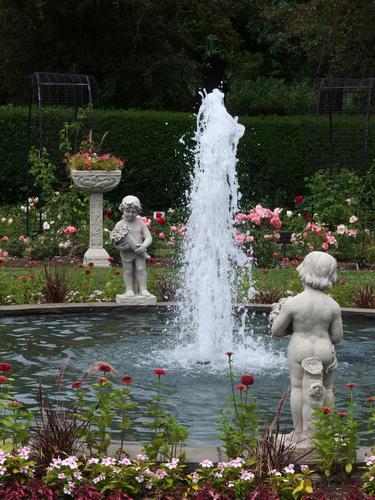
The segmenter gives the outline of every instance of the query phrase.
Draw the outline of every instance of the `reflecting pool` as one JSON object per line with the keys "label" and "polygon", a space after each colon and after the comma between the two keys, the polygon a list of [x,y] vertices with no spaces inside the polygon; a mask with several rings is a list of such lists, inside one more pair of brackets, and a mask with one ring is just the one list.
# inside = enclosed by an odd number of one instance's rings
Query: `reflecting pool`
{"label": "reflecting pool", "polygon": [[[134,398],[140,405],[134,427],[128,437],[128,441],[145,440],[147,431],[142,428],[142,409],[154,394],[155,380],[153,369],[163,367],[168,373],[163,379],[162,394],[166,397],[165,408],[189,428],[190,436],[187,444],[218,444],[217,419],[230,394],[229,380],[224,376],[227,372],[227,357],[223,352],[222,367],[197,364],[189,366],[182,360],[169,356],[174,337],[173,311],[157,311],[153,313],[113,313],[11,317],[0,318],[0,360],[12,363],[18,391],[16,398],[34,408],[39,380],[46,394],[56,398],[70,398],[72,393],[70,386],[73,381],[82,377],[83,372],[95,361],[109,362],[120,374],[129,374],[135,379],[132,388]],[[255,374],[255,383],[249,390],[256,396],[261,413],[271,418],[282,394],[290,386],[285,354],[288,339],[270,339],[267,317],[257,314],[248,317],[245,330],[248,341],[248,359],[236,360],[236,353],[233,357],[234,367],[239,376],[245,371]],[[373,320],[364,318],[344,321],[344,340],[337,346],[338,368],[335,375],[338,407],[344,406],[349,390],[344,386],[350,381],[359,385],[355,390],[361,422],[362,442],[366,440],[365,434],[366,408],[363,402],[365,398],[375,394],[375,328]],[[265,366],[258,351],[253,358],[251,347],[254,343],[261,343],[272,356],[272,366]],[[69,358],[64,378],[64,392],[56,395],[56,378],[62,365]],[[291,431],[291,419],[287,402],[281,418],[287,429]]]}

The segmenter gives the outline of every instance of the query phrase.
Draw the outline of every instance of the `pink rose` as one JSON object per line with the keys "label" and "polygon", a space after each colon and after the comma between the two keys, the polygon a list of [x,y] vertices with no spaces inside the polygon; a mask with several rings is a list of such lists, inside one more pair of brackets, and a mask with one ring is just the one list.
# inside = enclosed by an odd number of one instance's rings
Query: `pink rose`
{"label": "pink rose", "polygon": [[350,229],[347,234],[348,234],[349,237],[356,237],[358,232],[358,230],[356,229]]}
{"label": "pink rose", "polygon": [[67,235],[74,234],[78,231],[77,230],[74,226],[69,226],[64,230],[64,234]]}
{"label": "pink rose", "polygon": [[160,232],[158,236],[159,236],[159,239],[164,240],[165,239],[165,235],[164,232]]}
{"label": "pink rose", "polygon": [[2,241],[6,241],[5,242],[9,241],[9,237],[5,235],[2,237]]}
{"label": "pink rose", "polygon": [[304,238],[308,238],[309,236],[310,235],[306,232],[304,232],[303,235]]}
{"label": "pink rose", "polygon": [[173,248],[175,245],[175,241],[173,240],[168,240],[167,245],[169,248]]}
{"label": "pink rose", "polygon": [[327,251],[329,248],[329,244],[326,242],[325,241],[322,245],[323,250]]}
{"label": "pink rose", "polygon": [[341,235],[345,234],[346,230],[346,226],[344,224],[340,224],[342,225],[337,226],[337,233]]}
{"label": "pink rose", "polygon": [[273,217],[272,219],[271,217],[270,224],[271,226],[276,229],[280,229],[282,227],[282,223],[280,219],[277,217]]}
{"label": "pink rose", "polygon": [[170,231],[171,233],[175,233],[177,231],[177,227],[173,225],[173,226],[170,227]]}
{"label": "pink rose", "polygon": [[354,215],[352,215],[349,220],[350,223],[354,223],[358,221],[358,217]]}
{"label": "pink rose", "polygon": [[20,235],[19,237],[19,241],[24,242],[26,239],[24,235]]}

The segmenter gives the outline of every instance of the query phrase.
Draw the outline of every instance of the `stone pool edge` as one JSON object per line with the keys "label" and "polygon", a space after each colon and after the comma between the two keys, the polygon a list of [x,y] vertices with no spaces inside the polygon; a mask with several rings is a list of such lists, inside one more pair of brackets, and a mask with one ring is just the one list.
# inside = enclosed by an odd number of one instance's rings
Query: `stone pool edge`
{"label": "stone pool edge", "polygon": [[[145,312],[150,312],[155,310],[166,310],[177,306],[176,302],[160,302],[155,305],[120,305],[114,302],[104,302],[98,303],[95,302],[91,303],[68,303],[21,305],[0,306],[0,317],[9,316],[29,315],[42,314],[40,315],[53,314],[86,313],[109,312],[114,311],[118,312],[123,311],[141,314]],[[375,319],[375,309],[345,308],[341,308],[342,317],[365,317]],[[271,306],[270,304],[249,304],[239,306],[255,312],[265,313],[269,313]]]}

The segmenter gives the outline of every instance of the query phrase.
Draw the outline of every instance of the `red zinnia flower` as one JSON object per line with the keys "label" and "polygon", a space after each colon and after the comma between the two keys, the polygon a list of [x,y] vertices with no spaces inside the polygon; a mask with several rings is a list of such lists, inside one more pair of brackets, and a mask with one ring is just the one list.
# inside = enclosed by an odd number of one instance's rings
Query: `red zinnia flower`
{"label": "red zinnia flower", "polygon": [[133,381],[133,377],[129,375],[124,375],[122,378],[122,382],[128,385],[130,385]]}
{"label": "red zinnia flower", "polygon": [[349,282],[345,279],[340,279],[339,282],[340,285],[345,285]]}
{"label": "red zinnia flower", "polygon": [[100,371],[104,373],[108,373],[112,372],[112,367],[110,365],[103,363],[104,364],[100,364],[98,368],[98,371]]}
{"label": "red zinnia flower", "polygon": [[10,364],[6,362],[1,362],[0,365],[0,372],[5,372],[9,373],[12,372],[12,368],[11,364]]}
{"label": "red zinnia flower", "polygon": [[166,375],[167,372],[163,369],[156,369],[152,372],[156,375],[160,377],[160,376],[165,375]]}
{"label": "red zinnia flower", "polygon": [[83,263],[79,263],[78,266],[79,268],[83,268],[84,266],[84,264]]}
{"label": "red zinnia flower", "polygon": [[94,268],[94,263],[93,262],[89,262],[88,265],[88,266],[92,268],[93,266]]}
{"label": "red zinnia flower", "polygon": [[294,200],[296,204],[302,203],[302,202],[304,198],[302,195],[296,195],[295,198],[295,200]]}
{"label": "red zinnia flower", "polygon": [[373,397],[368,397],[365,399],[365,403],[368,404],[369,404],[375,401],[375,398]]}
{"label": "red zinnia flower", "polygon": [[90,269],[86,269],[84,270],[85,274],[90,274],[91,272],[91,270]]}
{"label": "red zinnia flower", "polygon": [[74,382],[71,385],[73,389],[77,389],[81,387],[83,385],[83,381],[82,380],[78,380]]}
{"label": "red zinnia flower", "polygon": [[227,355],[230,360],[231,356],[235,353],[233,352],[226,352],[225,354]]}
{"label": "red zinnia flower", "polygon": [[332,413],[333,409],[329,407],[323,407],[322,409],[323,413],[327,414]]}
{"label": "red zinnia flower", "polygon": [[99,377],[95,380],[99,383],[103,385],[104,384],[108,382],[108,381],[109,380],[104,377]]}
{"label": "red zinnia flower", "polygon": [[0,375],[0,383],[8,383],[9,380],[6,376]]}
{"label": "red zinnia flower", "polygon": [[346,417],[346,412],[344,411],[340,411],[339,413],[338,411],[338,416],[341,417]]}
{"label": "red zinnia flower", "polygon": [[345,385],[347,386],[346,387],[350,389],[353,389],[357,387],[357,384],[355,383],[349,383]]}
{"label": "red zinnia flower", "polygon": [[240,380],[242,385],[249,386],[254,384],[254,379],[253,375],[249,374],[243,374]]}
{"label": "red zinnia flower", "polygon": [[247,386],[243,384],[239,384],[235,386],[235,389],[241,391],[241,392],[247,390]]}

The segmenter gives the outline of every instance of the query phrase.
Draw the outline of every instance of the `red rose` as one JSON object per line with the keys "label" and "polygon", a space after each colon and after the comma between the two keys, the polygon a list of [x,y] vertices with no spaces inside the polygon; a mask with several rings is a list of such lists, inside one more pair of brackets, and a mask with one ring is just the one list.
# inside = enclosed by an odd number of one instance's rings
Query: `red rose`
{"label": "red rose", "polygon": [[71,385],[72,388],[75,389],[79,388],[83,385],[83,381],[82,380],[78,380],[74,382]]}
{"label": "red rose", "polygon": [[94,263],[93,262],[89,262],[88,265],[88,266],[92,268],[93,266],[94,268]]}
{"label": "red rose", "polygon": [[285,257],[284,256],[281,260],[282,263],[289,263],[289,258]]}
{"label": "red rose", "polygon": [[163,218],[163,214],[160,212],[156,212],[155,217],[157,219]]}
{"label": "red rose", "polygon": [[245,391],[247,390],[247,386],[243,384],[239,384],[235,386],[235,389],[240,391],[243,392],[241,391]]}
{"label": "red rose", "polygon": [[165,375],[166,375],[167,372],[163,369],[156,369],[152,372],[156,375],[160,377],[160,376]]}
{"label": "red rose", "polygon": [[352,390],[353,389],[357,387],[357,384],[355,383],[350,383],[346,384],[346,387]]}
{"label": "red rose", "polygon": [[346,417],[346,413],[345,411],[341,411],[336,414],[340,417]]}
{"label": "red rose", "polygon": [[109,373],[113,371],[111,366],[107,364],[103,363],[104,364],[100,364],[98,368],[98,371],[100,371],[104,373]]}
{"label": "red rose", "polygon": [[10,364],[6,362],[1,362],[0,365],[0,372],[5,372],[9,373],[12,372],[12,368],[11,364]]}
{"label": "red rose", "polygon": [[297,259],[293,259],[292,258],[291,263],[294,267],[297,267],[299,265],[299,261]]}
{"label": "red rose", "polygon": [[0,375],[0,383],[8,383],[9,380],[6,376]]}
{"label": "red rose", "polygon": [[156,222],[160,225],[164,225],[166,224],[166,220],[162,217],[158,217],[160,218],[156,218]]}
{"label": "red rose", "polygon": [[312,214],[310,213],[306,213],[304,216],[306,221],[309,222],[312,220]]}
{"label": "red rose", "polygon": [[295,198],[295,200],[294,200],[296,204],[302,203],[302,202],[304,198],[302,195],[296,195]]}
{"label": "red rose", "polygon": [[332,413],[333,409],[329,407],[323,407],[322,409],[323,413],[327,414]]}
{"label": "red rose", "polygon": [[243,374],[240,380],[242,385],[249,386],[254,384],[254,379],[253,375],[249,374]]}
{"label": "red rose", "polygon": [[108,381],[109,380],[104,377],[99,377],[95,380],[99,383],[103,385],[104,384],[108,382]]}
{"label": "red rose", "polygon": [[122,378],[122,382],[126,384],[126,385],[130,385],[133,381],[133,377],[129,375],[124,375]]}

